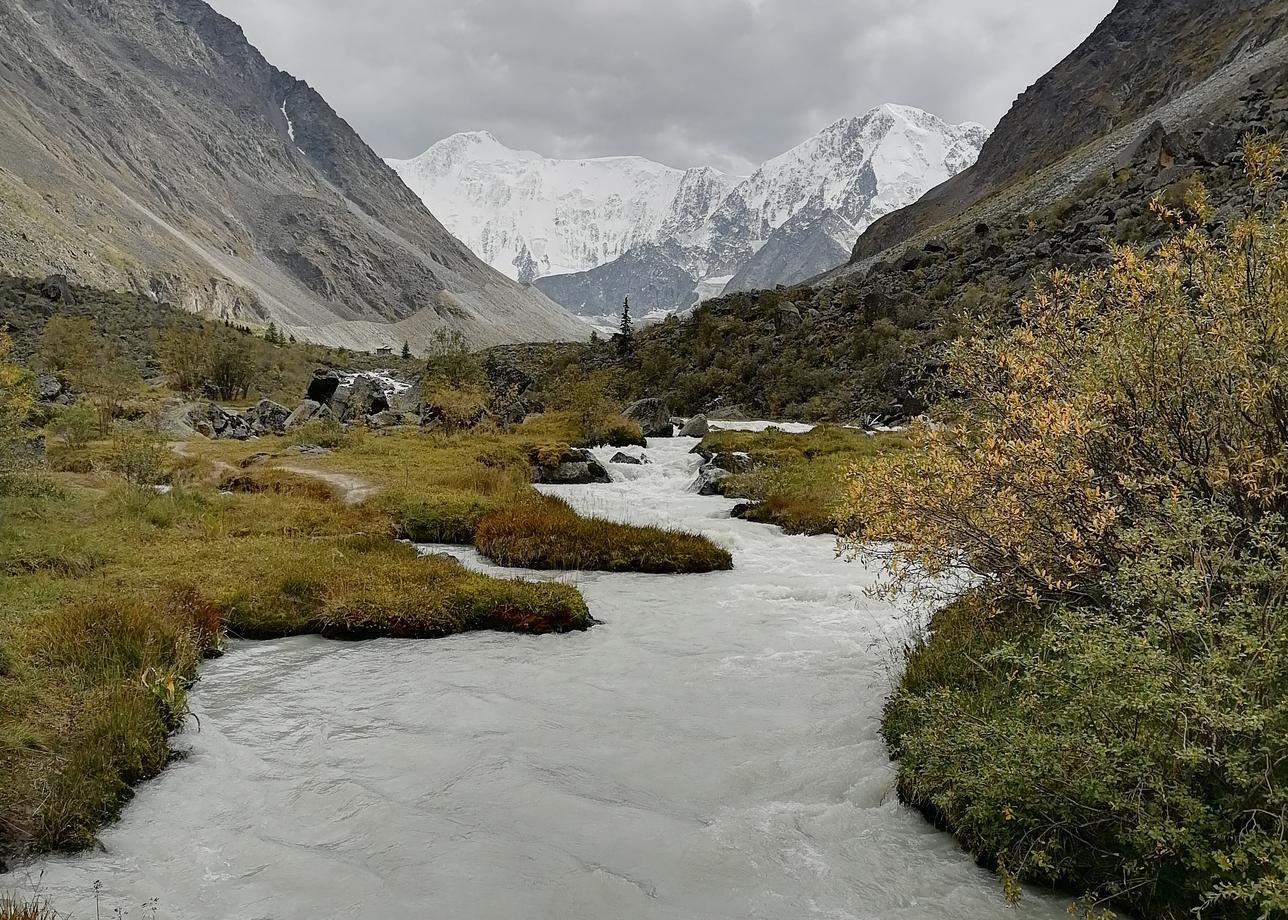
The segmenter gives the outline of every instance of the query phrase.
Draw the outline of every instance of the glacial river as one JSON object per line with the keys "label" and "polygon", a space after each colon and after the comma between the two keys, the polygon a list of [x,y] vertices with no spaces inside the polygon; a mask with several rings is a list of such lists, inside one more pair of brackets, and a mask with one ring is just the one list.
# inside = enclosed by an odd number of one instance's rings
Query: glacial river
{"label": "glacial river", "polygon": [[[101,880],[100,913],[152,920],[144,902],[159,898],[158,920],[318,920],[322,918],[432,918],[436,920],[724,920],[730,918],[909,920],[1064,917],[1065,899],[1031,894],[1014,913],[1004,909],[995,879],[893,795],[891,766],[877,729],[889,681],[890,644],[902,635],[897,613],[863,594],[872,576],[836,558],[832,539],[789,537],[770,527],[729,519],[730,502],[686,493],[697,467],[691,440],[653,441],[647,466],[613,466],[615,484],[555,489],[584,511],[624,520],[699,529],[734,550],[735,571],[699,576],[559,575],[579,586],[602,625],[585,634],[531,637],[482,633],[434,641],[345,644],[309,638],[232,645],[228,655],[207,665],[191,700],[198,723],[175,742],[189,755],[139,791],[120,822],[102,831],[103,849],[73,858],[48,860],[2,879],[9,887],[37,880],[59,910],[81,920],[95,917],[94,881]],[[512,577],[466,550],[451,549],[470,566]]]}

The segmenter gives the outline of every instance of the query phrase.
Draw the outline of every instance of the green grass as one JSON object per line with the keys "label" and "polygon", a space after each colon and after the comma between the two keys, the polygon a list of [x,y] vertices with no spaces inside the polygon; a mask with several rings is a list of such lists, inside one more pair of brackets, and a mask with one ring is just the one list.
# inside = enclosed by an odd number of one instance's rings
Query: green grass
{"label": "green grass", "polygon": [[474,534],[475,545],[485,556],[503,565],[540,569],[568,569],[616,572],[681,573],[702,573],[733,568],[731,553],[702,536],[681,531],[628,525],[578,515],[562,500],[548,497],[507,507],[483,518]]}
{"label": "green grass", "polygon": [[746,515],[748,520],[780,526],[789,533],[814,535],[837,532],[838,520],[836,508],[841,499],[842,479],[847,469],[889,452],[906,449],[911,443],[911,436],[904,433],[883,433],[871,435],[859,430],[824,425],[804,434],[791,434],[776,429],[763,432],[718,431],[707,436],[700,447],[720,456],[738,452],[750,455],[755,467],[749,472],[735,474],[721,483],[723,493],[729,497],[746,499],[754,504]]}

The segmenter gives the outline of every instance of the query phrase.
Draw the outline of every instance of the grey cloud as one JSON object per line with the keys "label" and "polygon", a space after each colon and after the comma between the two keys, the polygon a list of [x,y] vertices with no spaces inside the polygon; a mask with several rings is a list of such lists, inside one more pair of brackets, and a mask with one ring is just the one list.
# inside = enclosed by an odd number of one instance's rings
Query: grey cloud
{"label": "grey cloud", "polygon": [[1015,96],[1077,45],[1112,7],[1112,0],[602,0],[563,0],[557,3],[485,0],[215,0],[212,5],[244,26],[249,38],[276,64],[311,82],[383,155],[405,157],[456,131],[488,129],[506,144],[557,156],[641,154],[681,167],[703,164],[738,172],[789,147],[833,121],[888,101],[916,105],[953,121],[997,122]]}

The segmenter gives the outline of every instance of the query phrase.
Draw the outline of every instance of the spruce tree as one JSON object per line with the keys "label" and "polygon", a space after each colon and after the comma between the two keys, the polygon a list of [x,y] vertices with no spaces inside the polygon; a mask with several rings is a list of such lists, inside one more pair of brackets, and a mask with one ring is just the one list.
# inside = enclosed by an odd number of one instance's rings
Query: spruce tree
{"label": "spruce tree", "polygon": [[277,345],[282,343],[282,337],[274,321],[269,322],[265,335],[265,340],[270,344]]}
{"label": "spruce tree", "polygon": [[633,325],[629,310],[629,296],[624,301],[623,310],[619,333],[618,345],[619,353],[623,356],[630,354],[633,349]]}
{"label": "spruce tree", "polygon": [[402,347],[401,356],[404,359],[410,359],[412,355],[409,342],[405,340]]}

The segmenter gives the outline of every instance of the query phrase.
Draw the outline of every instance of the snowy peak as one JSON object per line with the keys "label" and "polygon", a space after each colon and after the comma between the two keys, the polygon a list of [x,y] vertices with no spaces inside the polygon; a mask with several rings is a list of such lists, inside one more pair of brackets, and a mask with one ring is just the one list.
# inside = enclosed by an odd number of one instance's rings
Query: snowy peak
{"label": "snowy peak", "polygon": [[717,199],[731,186],[731,181],[710,169],[682,171],[641,157],[625,156],[560,160],[506,147],[487,131],[453,134],[410,161],[388,161],[413,191],[482,258],[504,273],[526,283],[542,276],[586,270],[613,260],[635,245],[656,240],[664,224],[676,222],[677,199],[686,203]]}
{"label": "snowy peak", "polygon": [[[861,232],[880,217],[911,204],[929,190],[973,164],[988,133],[978,124],[953,125],[911,106],[885,104],[861,116],[842,118],[744,177],[732,177],[705,166],[681,171],[637,156],[557,160],[507,147],[486,131],[461,133],[442,140],[416,159],[389,163],[443,223],[494,268],[525,283],[556,275],[582,274],[610,265],[637,246],[660,247],[654,263],[669,260],[668,273],[687,272],[698,286],[738,275],[771,239],[775,246],[742,281],[772,281],[778,266],[796,276],[853,244]],[[615,268],[583,279],[598,290],[604,277],[613,276],[615,289],[631,290],[640,260],[625,259]],[[574,309],[592,309],[595,298],[579,293]],[[543,285],[545,290],[572,290],[571,284]]]}

